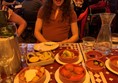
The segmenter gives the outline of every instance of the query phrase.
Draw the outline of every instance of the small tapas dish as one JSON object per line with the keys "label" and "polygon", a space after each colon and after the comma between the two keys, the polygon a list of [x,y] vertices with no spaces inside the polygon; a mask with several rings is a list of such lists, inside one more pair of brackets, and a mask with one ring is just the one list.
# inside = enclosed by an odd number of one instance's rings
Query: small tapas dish
{"label": "small tapas dish", "polygon": [[79,60],[79,52],[74,50],[69,49],[66,49],[62,50],[58,53],[59,57],[58,55],[59,60],[65,63],[73,63]]}
{"label": "small tapas dish", "polygon": [[97,58],[98,59],[102,59],[103,57],[102,53],[98,52],[99,51],[91,50],[93,51],[89,51],[85,53],[87,58],[88,59]]}
{"label": "small tapas dish", "polygon": [[117,75],[118,75],[118,72],[111,68],[109,64],[110,63],[110,59],[107,59],[105,62],[106,68],[113,73]]}
{"label": "small tapas dish", "polygon": [[85,79],[86,75],[86,72],[82,65],[76,64],[65,64],[67,65],[62,65],[64,66],[60,67],[59,72],[59,76],[60,80],[64,83],[83,83]]}
{"label": "small tapas dish", "polygon": [[104,62],[98,59],[90,59],[86,61],[85,64],[87,68],[91,71],[95,72],[99,72],[99,71],[103,70],[103,69],[105,66]]}
{"label": "small tapas dish", "polygon": [[109,65],[111,68],[117,72],[118,72],[118,56],[111,56],[110,58]]}

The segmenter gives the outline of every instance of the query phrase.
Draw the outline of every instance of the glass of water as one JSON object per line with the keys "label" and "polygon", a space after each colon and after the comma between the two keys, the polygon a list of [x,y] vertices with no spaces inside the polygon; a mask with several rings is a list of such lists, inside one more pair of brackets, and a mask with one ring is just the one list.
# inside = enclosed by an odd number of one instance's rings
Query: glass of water
{"label": "glass of water", "polygon": [[21,55],[21,60],[23,63],[26,59],[27,51],[27,44],[25,43],[20,43],[19,46],[20,51]]}
{"label": "glass of water", "polygon": [[95,38],[93,37],[87,36],[82,38],[84,48],[87,52],[87,50],[92,50],[95,42]]}

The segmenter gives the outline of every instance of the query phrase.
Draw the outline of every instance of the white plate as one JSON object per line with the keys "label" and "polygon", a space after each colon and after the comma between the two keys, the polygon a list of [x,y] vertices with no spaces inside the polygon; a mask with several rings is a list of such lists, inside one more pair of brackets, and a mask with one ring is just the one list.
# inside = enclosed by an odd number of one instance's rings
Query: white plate
{"label": "white plate", "polygon": [[[66,63],[65,63],[59,60],[59,57],[58,52],[55,57],[55,60],[59,63],[63,65],[68,64]],[[79,55],[79,60],[75,62],[74,63],[74,64],[78,64],[78,63],[82,62],[83,59],[81,55]]]}
{"label": "white plate", "polygon": [[41,51],[50,51],[56,49],[58,46],[59,48],[59,43],[53,42],[45,42],[43,43],[39,43],[34,45],[34,50]]}
{"label": "white plate", "polygon": [[19,8],[23,8],[22,7],[21,3],[20,5],[16,5],[15,8],[15,9]]}
{"label": "white plate", "polygon": [[[46,78],[44,82],[44,83],[48,83],[50,80],[50,74],[46,69]],[[19,80],[18,75],[17,75],[14,80],[14,83],[19,83]]]}
{"label": "white plate", "polygon": [[106,64],[107,69],[114,73],[118,75],[118,72],[117,72],[114,70],[109,66],[109,62],[110,60],[109,59],[105,61],[105,66]]}
{"label": "white plate", "polygon": [[112,44],[112,49],[118,49],[118,44]]}
{"label": "white plate", "polygon": [[[60,80],[59,75],[59,67],[55,73],[55,78],[57,82],[58,83],[64,83]],[[83,83],[90,83],[90,77],[87,71],[86,70],[86,75],[85,79]]]}

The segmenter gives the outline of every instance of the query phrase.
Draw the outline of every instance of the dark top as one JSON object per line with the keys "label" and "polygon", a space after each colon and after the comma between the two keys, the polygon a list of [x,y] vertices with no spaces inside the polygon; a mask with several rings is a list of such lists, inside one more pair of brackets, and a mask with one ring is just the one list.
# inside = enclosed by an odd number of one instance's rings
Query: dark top
{"label": "dark top", "polygon": [[15,0],[2,0],[8,2],[13,2]]}
{"label": "dark top", "polygon": [[38,11],[42,4],[41,0],[24,0],[22,4],[22,8],[23,8],[28,11]]}
{"label": "dark top", "polygon": [[37,13],[39,9],[42,5],[42,4],[41,0],[24,0],[22,3],[23,13],[24,11],[24,17],[23,17],[26,21],[30,21],[35,22],[35,21],[37,17]]}

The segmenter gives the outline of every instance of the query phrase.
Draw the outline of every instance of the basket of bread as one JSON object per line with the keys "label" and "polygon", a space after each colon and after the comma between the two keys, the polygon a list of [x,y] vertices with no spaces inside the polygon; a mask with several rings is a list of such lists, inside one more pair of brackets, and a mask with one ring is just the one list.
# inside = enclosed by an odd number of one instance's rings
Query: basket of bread
{"label": "basket of bread", "polygon": [[14,80],[14,83],[44,83],[44,82],[46,79],[46,71],[44,67],[38,66],[28,66],[30,67],[26,67],[21,70],[16,76]]}

